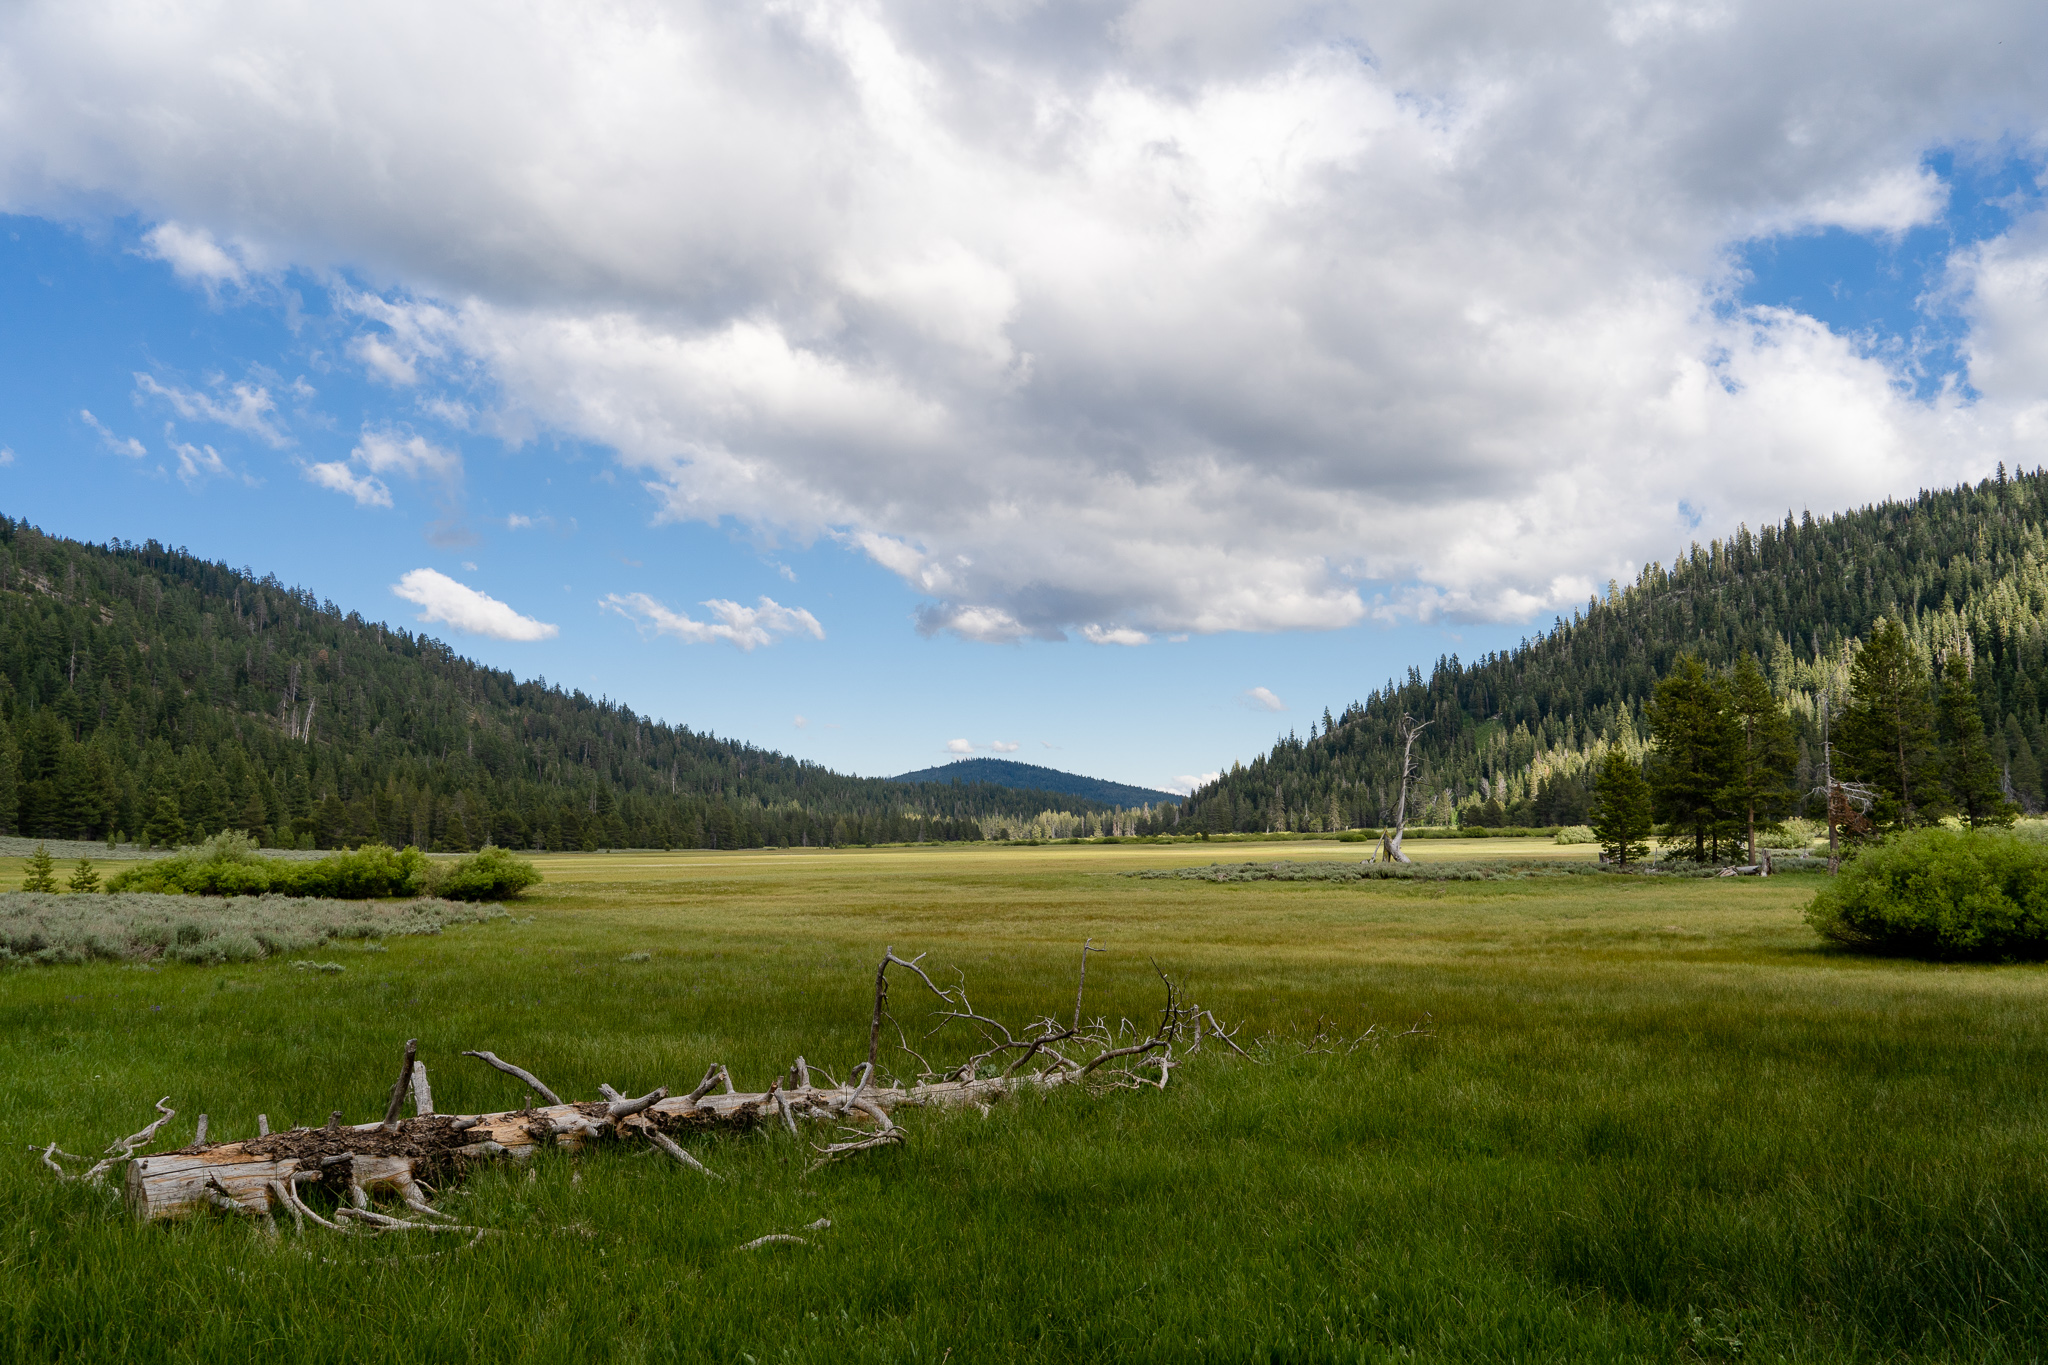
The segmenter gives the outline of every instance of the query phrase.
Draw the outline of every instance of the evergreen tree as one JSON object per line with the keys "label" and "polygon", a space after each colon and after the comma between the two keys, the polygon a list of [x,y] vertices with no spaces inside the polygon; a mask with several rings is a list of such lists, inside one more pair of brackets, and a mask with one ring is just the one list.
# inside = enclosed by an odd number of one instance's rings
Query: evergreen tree
{"label": "evergreen tree", "polygon": [[1728,813],[1723,799],[1729,786],[1739,737],[1724,683],[1708,671],[1695,655],[1680,656],[1671,674],[1659,683],[1647,711],[1652,729],[1653,757],[1647,773],[1656,818],[1665,822],[1673,832],[1690,832],[1696,860],[1708,860],[1707,840]]}
{"label": "evergreen tree", "polygon": [[1974,828],[2012,825],[2019,809],[2003,797],[2000,773],[1986,739],[1981,713],[1968,666],[1960,651],[1948,657],[1939,702],[1940,735],[1943,746],[1944,776],[1955,810]]}
{"label": "evergreen tree", "polygon": [[1757,863],[1756,823],[1759,812],[1769,818],[1784,812],[1792,798],[1791,774],[1797,761],[1797,743],[1791,720],[1774,695],[1753,655],[1740,656],[1726,693],[1736,743],[1730,765],[1731,777],[1723,796],[1724,804],[1742,815],[1749,863]]}
{"label": "evergreen tree", "polygon": [[88,858],[81,857],[67,884],[70,892],[77,894],[88,894],[99,890],[100,878]]}
{"label": "evergreen tree", "polygon": [[1605,858],[1625,868],[1630,862],[1648,857],[1647,838],[1653,826],[1652,793],[1640,767],[1617,746],[1611,746],[1597,774],[1591,824]]}
{"label": "evergreen tree", "polygon": [[39,842],[34,852],[26,861],[24,869],[24,879],[20,889],[29,892],[55,893],[58,889],[54,874],[53,860],[44,845]]}
{"label": "evergreen tree", "polygon": [[1928,675],[1899,620],[1883,617],[1851,663],[1851,698],[1837,726],[1836,748],[1847,776],[1870,787],[1878,797],[1872,815],[1879,824],[1903,827],[1936,821],[1946,808]]}
{"label": "evergreen tree", "polygon": [[142,832],[142,841],[145,847],[173,847],[183,842],[187,830],[176,799],[167,793],[157,795],[151,814]]}
{"label": "evergreen tree", "polygon": [[2009,779],[2013,797],[2029,812],[2038,812],[2044,807],[2040,767],[2017,716],[2008,714],[2004,732],[2008,753],[2006,771],[2000,776]]}
{"label": "evergreen tree", "polygon": [[11,729],[0,723],[0,834],[16,833],[19,803],[18,762]]}

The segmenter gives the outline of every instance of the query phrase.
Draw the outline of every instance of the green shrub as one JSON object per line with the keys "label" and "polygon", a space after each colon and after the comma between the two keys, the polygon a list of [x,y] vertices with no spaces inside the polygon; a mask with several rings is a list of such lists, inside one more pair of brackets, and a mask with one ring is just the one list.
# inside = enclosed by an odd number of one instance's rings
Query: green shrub
{"label": "green shrub", "polygon": [[108,891],[220,896],[274,895],[352,900],[438,895],[458,901],[499,900],[515,896],[541,879],[533,864],[492,846],[447,866],[437,865],[412,846],[397,850],[376,842],[309,862],[264,858],[246,834],[225,832],[166,858],[135,865],[108,879]]}
{"label": "green shrub", "polygon": [[1553,842],[1557,845],[1573,845],[1597,843],[1597,837],[1591,827],[1586,825],[1576,825],[1560,828],[1553,837]]}
{"label": "green shrub", "polygon": [[1927,958],[1996,960],[2048,958],[2048,846],[2006,832],[1962,832],[1930,827],[1898,835],[1869,848],[1845,865],[1840,876],[1816,895],[1806,910],[1806,919],[1824,939],[1850,948]]}
{"label": "green shrub", "polygon": [[541,880],[541,875],[532,863],[496,846],[488,846],[478,852],[463,858],[447,869],[435,869],[433,891],[444,899],[461,901],[502,900],[514,897]]}

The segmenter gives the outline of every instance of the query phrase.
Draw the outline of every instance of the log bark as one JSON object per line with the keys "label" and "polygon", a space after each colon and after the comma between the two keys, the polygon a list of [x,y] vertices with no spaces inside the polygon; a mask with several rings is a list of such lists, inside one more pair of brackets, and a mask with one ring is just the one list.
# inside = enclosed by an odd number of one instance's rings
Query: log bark
{"label": "log bark", "polygon": [[416,1193],[419,1180],[479,1160],[526,1159],[545,1146],[574,1151],[613,1141],[649,1141],[650,1131],[668,1139],[692,1132],[751,1129],[763,1121],[869,1123],[888,1141],[898,1132],[887,1116],[894,1110],[982,1104],[1029,1089],[1049,1089],[1078,1080],[1083,1073],[1061,1068],[1031,1075],[945,1081],[886,1089],[860,1086],[781,1088],[779,1084],[764,1092],[665,1097],[614,1118],[609,1102],[558,1105],[475,1116],[473,1122],[444,1115],[316,1129],[305,1128],[130,1160],[126,1180],[127,1205],[139,1221],[183,1217],[216,1205],[207,1196],[210,1181],[253,1216],[271,1207],[270,1182],[317,1180],[339,1197],[362,1208],[359,1197],[386,1192],[405,1198]]}

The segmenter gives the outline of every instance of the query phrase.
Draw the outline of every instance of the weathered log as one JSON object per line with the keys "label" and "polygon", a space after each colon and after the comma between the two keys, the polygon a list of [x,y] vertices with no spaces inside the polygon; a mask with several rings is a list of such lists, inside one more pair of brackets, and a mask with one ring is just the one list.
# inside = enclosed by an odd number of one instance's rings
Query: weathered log
{"label": "weathered log", "polygon": [[[844,1084],[817,1085],[812,1077],[831,1075],[800,1058],[762,1092],[738,1092],[727,1067],[715,1063],[686,1095],[660,1087],[634,1099],[605,1084],[600,1101],[567,1104],[530,1072],[485,1051],[466,1052],[527,1085],[549,1104],[481,1115],[436,1115],[415,1043],[409,1040],[380,1121],[346,1125],[337,1109],[322,1127],[275,1132],[260,1118],[256,1138],[208,1144],[204,1115],[192,1144],[172,1153],[135,1155],[176,1112],[160,1100],[156,1122],[112,1146],[91,1177],[126,1159],[126,1203],[139,1221],[166,1220],[212,1209],[249,1215],[274,1236],[273,1209],[283,1209],[302,1230],[306,1223],[367,1234],[447,1228],[446,1216],[431,1208],[422,1181],[456,1177],[474,1161],[527,1158],[544,1146],[573,1151],[610,1143],[646,1144],[713,1178],[719,1178],[674,1140],[685,1133],[746,1129],[777,1121],[795,1135],[803,1122],[841,1125],[842,1140],[815,1144],[813,1170],[845,1156],[904,1141],[894,1110],[969,1105],[982,1109],[1006,1095],[1073,1084],[1164,1087],[1175,1065],[1174,1046],[1191,1030],[1196,1051],[1205,1033],[1243,1053],[1211,1014],[1182,1002],[1177,985],[1161,974],[1167,1001],[1151,1034],[1080,1022],[1078,987],[1074,1023],[1045,1018],[1019,1033],[974,1009],[963,984],[942,989],[918,963],[887,950],[878,969],[869,1060],[855,1067]],[[904,1041],[903,1049],[924,1068],[913,1084],[876,1085],[876,1061],[891,964],[908,970],[940,1001],[939,1023],[960,1022],[980,1032],[983,1048],[940,1075]],[[324,1218],[306,1201],[301,1187],[316,1184],[333,1197],[341,1223]],[[394,1197],[416,1216],[402,1219],[370,1208],[373,1196]],[[44,1164],[64,1176],[54,1144],[43,1154]],[[416,1117],[399,1117],[406,1094],[413,1096]]]}

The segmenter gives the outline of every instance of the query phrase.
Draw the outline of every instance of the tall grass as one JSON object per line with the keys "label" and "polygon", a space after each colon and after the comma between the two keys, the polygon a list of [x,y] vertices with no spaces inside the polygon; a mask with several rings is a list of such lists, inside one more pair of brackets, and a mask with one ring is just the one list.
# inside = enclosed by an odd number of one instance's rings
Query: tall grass
{"label": "tall grass", "polygon": [[[1818,879],[1203,883],[1101,875],[1206,860],[1197,849],[1051,849],[553,859],[523,915],[366,952],[335,946],[348,972],[313,979],[273,963],[137,972],[110,965],[0,974],[0,1226],[0,1354],[14,1359],[770,1360],[2031,1359],[2048,1336],[2048,1181],[2038,1160],[2048,1110],[2048,994],[2040,968],[1871,962],[1822,951],[1799,916]],[[864,1052],[873,967],[884,941],[965,973],[980,1008],[1009,1017],[1069,1010],[1082,935],[1112,950],[1089,965],[1088,1012],[1139,1019],[1158,1005],[1154,958],[1221,1014],[1274,1039],[1268,1066],[1204,1055],[1162,1092],[1064,1093],[976,1114],[908,1116],[909,1144],[803,1178],[808,1151],[779,1130],[695,1145],[725,1183],[617,1152],[480,1172],[441,1199],[463,1218],[508,1230],[471,1251],[412,1261],[410,1245],[287,1236],[273,1249],[234,1222],[132,1228],[110,1198],[48,1178],[25,1145],[95,1150],[170,1090],[184,1123],[204,1109],[217,1135],[379,1111],[405,1037],[418,1037],[444,1110],[517,1105],[518,1086],[456,1053],[486,1047],[533,1068],[566,1096],[692,1080],[717,1059],[755,1088],[799,1051],[838,1072]],[[739,1253],[740,1242],[830,1217],[811,1245]],[[1387,1041],[1340,1056],[1299,1044],[1378,1023]],[[893,1004],[915,1040],[921,1007],[902,986]]]}

